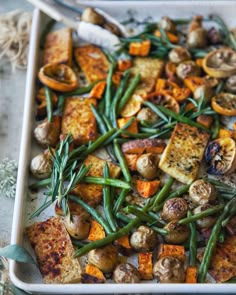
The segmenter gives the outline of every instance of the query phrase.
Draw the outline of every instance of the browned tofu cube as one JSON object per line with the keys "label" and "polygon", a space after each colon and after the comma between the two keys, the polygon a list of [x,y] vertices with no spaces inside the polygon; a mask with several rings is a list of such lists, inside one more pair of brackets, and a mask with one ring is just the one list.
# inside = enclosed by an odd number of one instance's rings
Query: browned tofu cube
{"label": "browned tofu cube", "polygon": [[86,45],[79,47],[75,48],[74,55],[75,53],[75,59],[77,63],[84,73],[88,82],[91,83],[98,80],[102,80],[106,79],[108,70],[109,68],[109,63],[105,55],[102,50],[98,47],[94,45]]}
{"label": "browned tofu cube", "polygon": [[70,238],[60,217],[54,217],[42,222],[37,222],[26,228],[26,233],[33,248],[35,252],[41,274],[45,283],[53,283],[58,284],[75,283],[81,281],[81,268],[79,262],[77,258],[73,258],[74,253],[74,249]]}
{"label": "browned tofu cube", "polygon": [[90,98],[86,98],[86,99],[78,97],[68,97],[66,100],[63,112],[61,129],[63,134],[67,134],[71,133],[73,137],[76,144],[86,144],[90,141],[94,141],[96,138],[96,120],[91,109],[90,105],[92,104],[96,106],[96,99]]}

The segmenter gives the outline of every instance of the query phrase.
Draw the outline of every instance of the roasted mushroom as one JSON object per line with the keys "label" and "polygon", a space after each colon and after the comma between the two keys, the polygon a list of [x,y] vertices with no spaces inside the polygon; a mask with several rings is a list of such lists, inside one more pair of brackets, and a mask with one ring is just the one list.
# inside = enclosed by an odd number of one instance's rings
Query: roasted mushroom
{"label": "roasted mushroom", "polygon": [[58,143],[60,132],[60,119],[56,117],[55,119],[55,116],[52,122],[48,122],[48,120],[46,120],[42,123],[37,126],[36,127],[34,130],[34,136],[38,143],[43,147],[54,146]]}
{"label": "roasted mushroom", "polygon": [[87,22],[97,25],[102,25],[106,22],[105,21],[104,17],[100,14],[93,8],[86,8],[83,12],[81,18],[81,20]]}
{"label": "roasted mushroom", "polygon": [[113,273],[113,278],[116,283],[139,283],[140,281],[140,276],[139,272],[132,264],[128,263],[122,263],[124,264],[119,264],[115,269]]}
{"label": "roasted mushroom", "polygon": [[140,175],[148,179],[152,179],[158,176],[158,169],[159,157],[156,155],[158,154],[150,153],[146,153],[148,154],[144,154],[138,158],[136,165],[137,170]]}
{"label": "roasted mushroom", "polygon": [[89,234],[90,227],[90,223],[88,220],[86,215],[80,214],[82,215],[71,215],[73,216],[67,215],[64,220],[64,224],[70,236],[78,240],[82,240],[87,238]]}
{"label": "roasted mushroom", "polygon": [[187,40],[187,44],[189,48],[202,48],[206,47],[207,41],[207,34],[205,29],[201,27],[200,27],[188,33]]}
{"label": "roasted mushroom", "polygon": [[175,219],[180,219],[186,216],[188,209],[188,205],[184,198],[173,198],[166,201],[163,207],[162,215],[161,216],[163,220],[168,221],[177,220]]}
{"label": "roasted mushroom", "polygon": [[222,42],[222,38],[220,32],[215,27],[211,27],[207,32],[207,39],[209,44],[212,45],[216,45],[221,43]]}
{"label": "roasted mushroom", "polygon": [[[197,226],[200,228],[208,228],[212,227],[215,223],[217,219],[218,218],[214,215],[212,215],[210,216],[204,217],[196,221]],[[206,210],[211,208],[213,206],[209,204],[205,204],[197,207],[193,210],[193,215],[204,212]]]}
{"label": "roasted mushroom", "polygon": [[116,247],[111,244],[102,248],[98,248],[90,251],[88,254],[88,262],[92,264],[99,268],[102,272],[107,273],[113,271],[117,264],[118,260],[118,251]]}
{"label": "roasted mushroom", "polygon": [[230,76],[226,81],[225,86],[226,91],[230,93],[236,94],[236,75],[232,75],[234,76]]}
{"label": "roasted mushroom", "polygon": [[131,245],[136,251],[141,252],[146,252],[151,251],[154,249],[158,242],[157,234],[150,228],[146,226],[142,225],[131,235],[130,242]]}
{"label": "roasted mushroom", "polygon": [[186,48],[182,47],[177,47],[173,49],[172,49],[169,54],[169,60],[174,63],[177,64],[178,64],[191,59],[191,56],[189,52]]}
{"label": "roasted mushroom", "polygon": [[43,179],[50,177],[52,170],[52,162],[51,157],[49,153],[40,153],[40,154],[36,156],[31,160],[30,169],[32,173],[36,178]]}
{"label": "roasted mushroom", "polygon": [[138,112],[137,117],[137,121],[140,122],[144,121],[150,124],[154,123],[156,122],[158,118],[157,114],[153,112],[150,108],[143,108]]}
{"label": "roasted mushroom", "polygon": [[198,205],[203,205],[213,201],[216,199],[216,195],[217,195],[215,187],[210,183],[202,179],[198,179],[192,183],[189,189],[189,199],[194,203]]}
{"label": "roasted mushroom", "polygon": [[199,66],[193,61],[186,61],[179,64],[176,70],[176,73],[179,78],[183,80],[187,77],[192,76],[200,76],[201,72],[201,70]]}
{"label": "roasted mushroom", "polygon": [[220,138],[210,142],[207,147],[205,153],[205,159],[208,167],[207,172],[207,173],[215,175],[223,175],[232,173],[236,168],[236,145],[235,141],[231,138]]}
{"label": "roasted mushroom", "polygon": [[165,16],[163,17],[162,17],[158,24],[158,27],[161,28],[167,32],[175,33],[176,32],[176,28],[175,24],[169,17]]}
{"label": "roasted mushroom", "polygon": [[214,92],[213,91],[212,87],[211,87],[206,84],[205,85],[201,85],[196,88],[193,94],[194,99],[197,101],[200,101],[203,97],[203,101],[205,102],[208,102],[211,98],[212,97]]}
{"label": "roasted mushroom", "polygon": [[168,243],[173,244],[179,244],[184,242],[188,239],[190,231],[189,230],[189,226],[184,224],[180,224],[179,225],[178,220],[173,220],[166,225],[164,227],[168,232],[168,234],[164,236],[164,240]]}
{"label": "roasted mushroom", "polygon": [[158,260],[155,264],[153,268],[153,272],[154,276],[158,277],[160,283],[180,283],[184,282],[185,278],[185,274],[184,265],[183,261],[175,257],[169,256],[165,257],[163,257]]}

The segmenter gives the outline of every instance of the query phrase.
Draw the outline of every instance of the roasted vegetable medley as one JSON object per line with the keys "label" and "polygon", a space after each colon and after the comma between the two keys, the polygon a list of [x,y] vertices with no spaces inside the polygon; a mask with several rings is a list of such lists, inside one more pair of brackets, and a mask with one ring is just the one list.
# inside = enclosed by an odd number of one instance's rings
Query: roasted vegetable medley
{"label": "roasted vegetable medley", "polygon": [[116,283],[137,283],[146,280],[163,283],[181,283],[232,282],[236,272],[236,173],[236,46],[235,31],[228,29],[223,20],[214,14],[206,18],[198,15],[190,19],[172,19],[166,16],[155,22],[146,24],[142,31],[132,37],[125,38],[115,26],[105,22],[103,16],[90,8],[84,12],[82,19],[109,30],[120,37],[120,44],[113,53],[92,44],[74,45],[71,29],[66,28],[50,32],[43,38],[42,61],[38,76],[40,86],[36,94],[36,115],[37,125],[34,131],[35,139],[45,150],[32,159],[30,168],[33,176],[40,179],[29,186],[31,190],[43,192],[45,196],[44,202],[31,216],[32,221],[50,206],[55,206],[55,216],[41,222],[34,222],[25,230],[37,257],[39,268],[46,283],[103,283],[112,281]]}

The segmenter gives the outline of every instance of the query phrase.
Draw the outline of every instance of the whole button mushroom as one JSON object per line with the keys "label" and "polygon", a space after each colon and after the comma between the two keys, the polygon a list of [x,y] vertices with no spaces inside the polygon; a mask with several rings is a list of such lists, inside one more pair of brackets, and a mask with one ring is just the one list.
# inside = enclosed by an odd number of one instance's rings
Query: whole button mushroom
{"label": "whole button mushroom", "polygon": [[168,243],[173,244],[180,244],[186,241],[189,237],[190,232],[189,227],[188,225],[184,224],[180,224],[179,225],[178,220],[173,220],[166,225],[165,224],[164,229],[168,231],[168,234],[164,236],[164,240]]}
{"label": "whole button mushroom", "polygon": [[[215,215],[210,215],[212,216],[207,216],[200,219],[196,221],[196,223],[199,228],[203,228],[206,229],[212,227],[215,223],[217,219],[217,216]],[[197,207],[193,210],[193,215],[204,212],[206,210],[211,208],[213,206],[209,204],[205,204]]]}
{"label": "whole button mushroom", "polygon": [[203,28],[196,28],[196,29],[190,32],[187,37],[187,44],[189,48],[202,48],[206,47],[207,41],[207,34],[205,29]]}
{"label": "whole button mushroom", "polygon": [[51,156],[47,153],[40,153],[40,154],[36,156],[31,160],[30,169],[32,173],[36,178],[40,179],[44,179],[50,177],[52,170],[52,163]]}
{"label": "whole button mushroom", "polygon": [[189,189],[189,199],[194,203],[197,205],[203,205],[213,201],[216,199],[216,190],[214,186],[210,183],[202,179],[198,179],[192,183]]}
{"label": "whole button mushroom", "polygon": [[157,233],[150,228],[146,226],[142,225],[131,235],[130,242],[131,245],[136,251],[141,252],[145,252],[152,251],[156,246],[158,242]]}
{"label": "whole button mushroom", "polygon": [[102,248],[98,248],[90,251],[88,254],[88,262],[99,268],[102,272],[107,273],[113,271],[117,264],[118,260],[118,251],[116,247],[110,244]]}
{"label": "whole button mushroom", "polygon": [[180,283],[184,282],[185,278],[185,276],[184,263],[176,257],[168,256],[167,257],[163,257],[158,260],[155,264],[153,270],[154,277],[155,276],[159,278],[160,283]]}
{"label": "whole button mushroom", "polygon": [[139,283],[140,281],[140,276],[139,272],[132,264],[128,263],[122,263],[124,264],[119,264],[115,269],[113,273],[113,278],[116,283]]}
{"label": "whole button mushroom", "polygon": [[73,216],[68,215],[65,217],[64,224],[70,236],[78,240],[82,240],[87,238],[89,234],[90,227],[90,223],[86,217],[88,217],[84,214],[79,214],[81,215],[71,215]]}
{"label": "whole button mushroom", "polygon": [[182,198],[173,198],[171,199],[166,201],[163,207],[162,216],[161,214],[162,219],[166,221],[170,221],[183,218],[184,217],[187,215],[188,207],[187,201]]}
{"label": "whole button mushroom", "polygon": [[236,94],[236,75],[234,75],[230,77],[226,80],[225,86],[225,90],[230,93]]}
{"label": "whole button mushroom", "polygon": [[138,158],[136,165],[137,170],[140,175],[146,178],[151,180],[158,176],[158,172],[159,172],[158,168],[159,158],[157,154],[151,153],[146,153],[148,154],[144,154]]}
{"label": "whole button mushroom", "polygon": [[175,24],[169,17],[165,16],[163,17],[162,17],[158,24],[158,27],[161,28],[167,32],[175,33],[176,32],[176,28]]}

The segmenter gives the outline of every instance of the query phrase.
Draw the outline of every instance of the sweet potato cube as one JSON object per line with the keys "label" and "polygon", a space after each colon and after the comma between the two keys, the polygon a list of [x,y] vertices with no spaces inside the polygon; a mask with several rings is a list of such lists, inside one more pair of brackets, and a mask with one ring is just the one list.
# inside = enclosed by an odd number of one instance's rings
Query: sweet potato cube
{"label": "sweet potato cube", "polygon": [[104,230],[102,226],[97,222],[97,221],[93,220],[92,219],[91,224],[89,235],[87,239],[90,241],[95,241],[105,238],[106,235]]}
{"label": "sweet potato cube", "polygon": [[127,235],[123,236],[117,240],[116,239],[115,244],[118,248],[120,253],[121,253],[126,256],[128,256],[132,254],[133,253],[133,249],[130,244],[129,237],[130,236]]}
{"label": "sweet potato cube", "polygon": [[87,264],[85,268],[85,272],[82,276],[82,282],[85,283],[89,283],[93,284],[100,283],[104,283],[106,280],[101,270],[95,266],[91,264]]}
{"label": "sweet potato cube", "polygon": [[185,260],[185,250],[183,246],[175,245],[164,244],[160,244],[157,255],[158,259],[162,258],[163,257],[172,256],[176,257],[181,260]]}
{"label": "sweet potato cube", "polygon": [[96,84],[95,85],[92,89],[89,95],[89,97],[99,99],[101,99],[105,90],[106,86],[106,82],[105,81],[101,81]]}
{"label": "sweet potato cube", "polygon": [[137,191],[141,197],[145,198],[149,198],[153,196],[157,191],[159,187],[160,183],[160,181],[158,180],[149,181],[137,180],[136,183],[136,187]]}
{"label": "sweet potato cube", "polygon": [[[138,126],[137,119],[134,119],[133,121],[127,129],[126,127],[126,130],[127,132],[138,133]],[[130,117],[128,118],[121,118],[117,120],[117,124],[119,129],[120,129],[132,118]],[[127,137],[126,135],[122,135],[122,137]]]}
{"label": "sweet potato cube", "polygon": [[150,40],[145,40],[141,42],[131,42],[129,46],[129,54],[135,56],[147,56],[149,53],[151,47],[151,43]]}
{"label": "sweet potato cube", "polygon": [[213,120],[212,116],[206,115],[202,115],[198,116],[196,121],[202,125],[209,129],[211,126],[213,122]]}
{"label": "sweet potato cube", "polygon": [[[179,39],[177,35],[174,34],[169,32],[165,32],[167,37],[170,42],[175,44],[178,43]],[[155,36],[158,37],[162,37],[161,34],[162,33],[158,30],[157,29],[154,33]]]}
{"label": "sweet potato cube", "polygon": [[138,154],[124,154],[128,167],[131,171],[135,171],[137,170],[136,167],[136,163],[138,159],[141,156]]}
{"label": "sweet potato cube", "polygon": [[153,269],[152,256],[152,252],[149,252],[145,253],[139,253],[138,256],[138,261],[139,265],[138,269],[140,273],[140,275],[143,280],[149,280],[153,279]]}
{"label": "sweet potato cube", "polygon": [[125,60],[118,60],[118,70],[121,71],[125,71],[131,67],[132,66],[132,62],[131,59],[127,59]]}
{"label": "sweet potato cube", "polygon": [[219,133],[219,138],[231,138],[235,140],[236,140],[236,132],[235,130],[231,130],[222,128],[220,128]]}
{"label": "sweet potato cube", "polygon": [[188,266],[186,270],[186,276],[185,283],[197,283],[197,267],[193,266]]}

